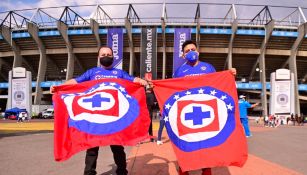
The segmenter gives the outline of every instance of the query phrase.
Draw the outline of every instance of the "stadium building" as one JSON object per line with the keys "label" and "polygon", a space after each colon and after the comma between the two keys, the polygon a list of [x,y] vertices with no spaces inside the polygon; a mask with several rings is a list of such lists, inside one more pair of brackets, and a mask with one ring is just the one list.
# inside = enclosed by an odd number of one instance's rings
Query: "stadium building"
{"label": "stadium building", "polygon": [[51,104],[51,96],[49,92],[49,87],[54,84],[60,84],[66,80],[77,76],[97,65],[97,51],[99,46],[108,45],[108,32],[112,29],[120,29],[122,33],[122,68],[134,76],[144,76],[142,69],[144,65],[141,58],[145,56],[142,41],[143,32],[149,28],[156,40],[153,45],[154,49],[150,54],[155,55],[157,61],[152,66],[154,78],[161,79],[172,77],[174,61],[173,61],[176,39],[175,35],[179,28],[187,30],[191,39],[196,41],[199,47],[200,59],[210,63],[219,71],[226,70],[232,67],[238,69],[236,78],[238,90],[238,94],[244,94],[248,96],[251,102],[261,101],[262,106],[258,108],[265,116],[268,112],[270,74],[278,69],[284,68],[289,69],[294,75],[295,79],[294,84],[296,113],[307,113],[306,108],[307,76],[307,24],[306,18],[307,8],[297,7],[272,6],[237,4],[189,3],[135,3],[133,4],[112,4],[73,6],[57,7],[17,10],[0,13],[0,77],[1,109],[5,108],[7,102],[8,86],[8,72],[15,67],[24,67],[32,73],[33,101],[34,105]]}

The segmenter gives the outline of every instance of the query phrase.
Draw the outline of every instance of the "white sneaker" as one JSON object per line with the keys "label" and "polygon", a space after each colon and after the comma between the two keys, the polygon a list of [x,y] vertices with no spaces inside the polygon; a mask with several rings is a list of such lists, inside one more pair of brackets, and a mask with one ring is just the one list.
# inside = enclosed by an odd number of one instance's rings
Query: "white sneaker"
{"label": "white sneaker", "polygon": [[158,140],[157,143],[157,145],[162,145],[163,143],[163,142]]}

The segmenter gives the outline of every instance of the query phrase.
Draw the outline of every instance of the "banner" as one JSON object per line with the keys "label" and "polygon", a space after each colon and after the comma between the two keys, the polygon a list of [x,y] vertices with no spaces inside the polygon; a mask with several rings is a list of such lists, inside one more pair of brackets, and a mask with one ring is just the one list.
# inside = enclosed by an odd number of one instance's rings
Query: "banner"
{"label": "banner", "polygon": [[22,109],[26,109],[28,105],[29,102],[27,97],[28,97],[29,88],[26,86],[29,86],[28,79],[26,78],[20,78],[18,79],[13,79],[11,80],[12,98],[12,103],[11,108],[17,107],[18,108]]}
{"label": "banner", "polygon": [[190,40],[191,38],[191,29],[189,28],[175,28],[174,39],[174,44],[173,61],[173,75],[179,66],[180,67],[185,61],[182,57],[182,45],[186,40]]}
{"label": "banner", "polygon": [[229,70],[221,72],[204,75],[153,81],[154,85],[154,91],[165,121],[165,125],[180,167],[183,171],[187,171],[210,167],[225,166],[237,166],[242,167],[246,161],[248,156],[246,139],[239,117],[237,93],[234,77]]}
{"label": "banner", "polygon": [[275,81],[275,88],[274,86],[275,94],[275,107],[274,111],[277,113],[289,113],[290,115],[291,110],[290,101],[291,97],[290,99],[291,82],[289,81]]}
{"label": "banner", "polygon": [[158,78],[157,77],[157,39],[156,28],[142,28],[141,41],[141,53],[140,60],[141,64],[140,69],[140,77],[145,78],[150,80]]}
{"label": "banner", "polygon": [[67,85],[57,86],[55,90],[56,92],[53,96],[54,112],[55,116],[54,131],[54,155],[56,161],[62,161],[67,159],[79,151],[98,146],[115,145],[135,145],[148,137],[148,129],[150,120],[145,97],[144,87],[129,81],[120,79],[100,79],[72,85]]}
{"label": "banner", "polygon": [[289,72],[291,71],[287,69],[277,69],[276,72],[272,72],[270,78],[271,78],[270,85],[271,86],[270,91],[271,95],[270,96],[270,101],[269,105],[270,114],[275,115],[289,115],[293,113],[295,114],[295,105],[294,100],[295,102],[294,87],[294,74]]}
{"label": "banner", "polygon": [[113,67],[120,69],[124,68],[123,67],[122,65],[123,55],[123,29],[121,28],[109,28],[108,31],[108,40],[107,38],[108,47],[111,47],[113,51],[114,60]]}

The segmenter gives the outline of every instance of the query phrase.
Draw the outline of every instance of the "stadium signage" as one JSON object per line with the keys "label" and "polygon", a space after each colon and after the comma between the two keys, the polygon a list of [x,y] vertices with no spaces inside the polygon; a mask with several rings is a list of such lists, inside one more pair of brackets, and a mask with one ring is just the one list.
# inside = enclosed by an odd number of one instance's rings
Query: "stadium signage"
{"label": "stadium signage", "polygon": [[123,32],[122,28],[112,28],[108,29],[108,40],[107,42],[109,47],[111,47],[113,51],[114,60],[113,67],[120,69],[122,69],[123,50]]}
{"label": "stadium signage", "polygon": [[144,28],[142,29],[141,40],[141,56],[140,61],[141,59],[141,65],[140,76],[149,79],[156,79],[156,75],[157,73],[156,69],[157,61],[157,46],[156,42],[157,42],[156,32],[156,28]]}
{"label": "stadium signage", "polygon": [[112,37],[112,47],[114,59],[117,60],[119,59],[118,50],[118,34],[114,34]]}
{"label": "stadium signage", "polygon": [[175,28],[174,39],[174,46],[173,63],[173,74],[177,69],[177,68],[181,66],[185,61],[182,57],[182,53],[181,49],[182,45],[185,41],[190,39],[191,37],[191,28]]}
{"label": "stadium signage", "polygon": [[147,29],[147,45],[146,49],[147,53],[147,57],[145,58],[146,72],[151,72],[152,70],[152,29]]}
{"label": "stadium signage", "polygon": [[177,45],[180,47],[178,49],[179,51],[177,56],[180,57],[181,57],[183,53],[181,47],[182,45],[186,40],[187,35],[186,37],[187,34],[185,33],[180,33],[179,36],[179,43],[181,44]]}

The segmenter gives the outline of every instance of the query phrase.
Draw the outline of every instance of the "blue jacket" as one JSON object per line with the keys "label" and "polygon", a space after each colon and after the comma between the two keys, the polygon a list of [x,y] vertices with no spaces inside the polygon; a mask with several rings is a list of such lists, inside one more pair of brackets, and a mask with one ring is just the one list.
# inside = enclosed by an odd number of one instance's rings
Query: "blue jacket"
{"label": "blue jacket", "polygon": [[240,118],[247,118],[247,109],[251,107],[252,105],[248,102],[244,100],[240,99],[238,103],[239,105]]}

